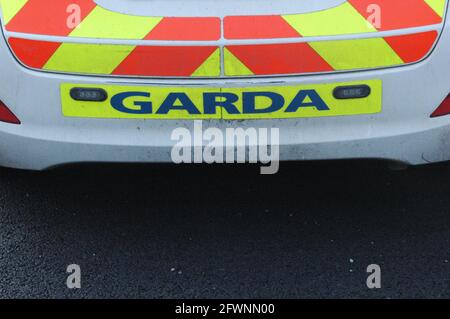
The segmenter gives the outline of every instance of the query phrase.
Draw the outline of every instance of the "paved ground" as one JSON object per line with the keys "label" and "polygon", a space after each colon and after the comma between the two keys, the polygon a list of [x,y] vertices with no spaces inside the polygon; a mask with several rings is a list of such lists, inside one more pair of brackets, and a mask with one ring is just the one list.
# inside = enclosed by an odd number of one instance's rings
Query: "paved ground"
{"label": "paved ground", "polygon": [[[259,176],[257,166],[133,166],[83,167],[40,173],[34,173],[0,169],[0,297],[148,297],[152,298],[205,297],[221,298],[374,297],[450,297],[450,164],[421,167],[399,172],[387,171],[382,163],[331,162],[327,163],[283,163],[277,176]],[[66,266],[72,263],[80,264],[83,274],[81,291],[70,291],[65,287]],[[382,289],[374,291],[366,288],[366,266],[377,262],[382,268]]]}

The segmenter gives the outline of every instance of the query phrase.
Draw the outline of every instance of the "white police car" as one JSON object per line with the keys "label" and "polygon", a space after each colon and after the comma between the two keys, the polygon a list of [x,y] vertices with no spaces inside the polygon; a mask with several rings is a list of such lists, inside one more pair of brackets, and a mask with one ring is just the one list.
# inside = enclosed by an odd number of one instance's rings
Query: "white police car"
{"label": "white police car", "polygon": [[418,164],[450,160],[450,27],[446,22],[447,0],[324,0],[320,1],[270,0],[139,0],[0,0],[2,33],[0,49],[0,165],[28,169],[44,169],[63,164],[83,162],[171,162],[171,132],[178,127],[193,128],[193,120],[204,120],[203,127],[278,127],[280,131],[280,160],[375,158]]}

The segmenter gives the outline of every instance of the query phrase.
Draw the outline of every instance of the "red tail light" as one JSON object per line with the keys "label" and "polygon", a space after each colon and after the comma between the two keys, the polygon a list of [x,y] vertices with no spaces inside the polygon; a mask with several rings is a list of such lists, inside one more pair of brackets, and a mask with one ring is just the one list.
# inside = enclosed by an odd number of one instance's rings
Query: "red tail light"
{"label": "red tail light", "polygon": [[14,124],[21,124],[20,120],[16,117],[2,101],[0,101],[0,121],[3,122]]}
{"label": "red tail light", "polygon": [[448,115],[450,114],[450,94],[441,104],[431,115],[432,118],[437,117]]}

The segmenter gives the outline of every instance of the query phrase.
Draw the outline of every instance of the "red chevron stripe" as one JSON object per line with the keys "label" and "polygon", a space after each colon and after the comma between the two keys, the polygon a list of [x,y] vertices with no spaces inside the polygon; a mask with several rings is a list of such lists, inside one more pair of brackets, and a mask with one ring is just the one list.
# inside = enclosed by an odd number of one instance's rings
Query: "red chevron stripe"
{"label": "red chevron stripe", "polygon": [[411,63],[419,61],[424,58],[433,46],[439,34],[435,31],[421,33],[401,36],[386,37],[385,39],[387,42],[401,58],[405,63]]}
{"label": "red chevron stripe", "polygon": [[333,71],[333,69],[325,60],[306,43],[295,43],[291,44],[250,45],[232,46],[227,46],[227,49],[231,52],[256,75],[281,74],[291,74],[317,72]]}
{"label": "red chevron stripe", "polygon": [[378,11],[380,25],[373,24],[380,31],[392,30],[438,24],[442,22],[442,19],[426,4],[424,0],[349,0],[353,7],[370,22],[375,22],[372,18]]}
{"label": "red chevron stripe", "polygon": [[61,43],[53,42],[31,40],[16,38],[9,38],[8,42],[12,50],[18,59],[25,65],[29,67],[38,69],[42,69],[46,63],[55,52],[60,47]]}
{"label": "red chevron stripe", "polygon": [[70,26],[73,11],[70,11],[73,5],[78,5],[80,9],[80,14],[81,22],[97,5],[91,0],[33,0],[29,0],[25,5],[9,23],[6,27],[8,31],[34,34],[38,34],[60,36],[66,36],[70,34],[73,29]]}
{"label": "red chevron stripe", "polygon": [[262,39],[285,38],[291,38],[300,37],[300,34],[293,28],[280,16],[274,16],[235,16],[225,17],[224,22],[224,37],[227,39]]}
{"label": "red chevron stripe", "polygon": [[[70,8],[77,5],[80,9],[80,22],[96,7],[94,0],[29,0],[13,19],[6,26],[7,31],[35,34],[66,36],[74,29],[70,25],[73,21]],[[380,25],[375,25],[380,31],[400,29],[438,24],[442,23],[442,18],[432,10],[430,6],[426,4],[424,0],[348,0],[367,20],[373,21],[372,17],[376,15],[376,7],[380,13]],[[281,17],[282,16],[245,16],[225,17],[224,22],[224,36],[228,39],[292,38],[301,36]],[[220,36],[220,23],[219,18],[164,18],[158,26],[148,35],[148,39],[163,40],[218,40]]]}
{"label": "red chevron stripe", "polygon": [[[306,43],[289,44],[253,45],[231,46],[227,47],[236,57],[257,75],[280,74],[296,74],[333,71],[332,67],[325,61]],[[153,76],[189,76],[218,48],[213,46],[203,47],[153,47],[143,46],[135,49],[121,64],[113,73],[118,75]],[[439,32],[433,31],[401,36],[385,37],[387,42],[406,64],[419,61],[424,58],[431,49],[437,38]],[[8,42],[16,57],[25,65],[32,68],[42,69],[59,47],[61,43],[14,38],[10,38]]]}
{"label": "red chevron stripe", "polygon": [[142,46],[137,48],[114,70],[113,74],[118,75],[132,75],[137,76],[141,75],[148,76],[191,76],[208,58],[217,48],[213,46],[185,47],[186,46]]}
{"label": "red chevron stripe", "polygon": [[221,35],[221,22],[220,18],[181,18],[164,18],[148,35],[145,39],[148,40],[163,40],[196,41],[210,41],[219,40]]}

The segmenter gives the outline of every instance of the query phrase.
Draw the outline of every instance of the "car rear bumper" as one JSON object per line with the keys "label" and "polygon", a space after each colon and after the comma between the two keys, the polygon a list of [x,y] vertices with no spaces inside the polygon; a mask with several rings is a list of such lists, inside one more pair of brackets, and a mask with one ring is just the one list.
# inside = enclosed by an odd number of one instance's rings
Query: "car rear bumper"
{"label": "car rear bumper", "polygon": [[224,129],[228,127],[276,127],[280,129],[280,160],[301,160],[367,158],[387,159],[417,164],[450,160],[450,115],[431,119],[430,115],[450,92],[450,29],[447,24],[438,45],[428,59],[416,64],[402,67],[379,70],[322,75],[248,79],[221,79],[213,80],[197,79],[157,80],[65,75],[39,72],[24,68],[14,59],[4,41],[0,41],[0,97],[21,121],[21,125],[0,123],[0,165],[4,166],[29,169],[44,169],[58,165],[83,162],[171,162],[170,151],[175,142],[170,139],[173,129],[180,127],[193,128],[193,122],[185,120],[144,120],[67,118],[62,115],[59,89],[62,83],[137,85],[203,86],[242,87],[250,85],[291,85],[359,81],[378,79],[383,80],[383,112],[378,114],[351,116],[301,119],[226,121],[210,120],[203,123],[205,128],[209,126]]}
{"label": "car rear bumper", "polygon": [[[61,130],[48,130],[41,136],[31,136],[8,130],[2,130],[0,134],[0,162],[2,166],[26,169],[41,170],[65,164],[102,162],[107,163],[132,163],[171,162],[171,149],[174,142],[167,139],[171,132],[143,129],[144,133],[139,133],[130,129],[117,132],[112,132],[88,129],[72,133],[78,137],[76,140],[65,140],[61,137],[69,137],[70,133],[61,127]],[[353,138],[319,142],[298,141],[295,137],[299,132],[291,130],[281,130],[282,139],[280,149],[280,160],[289,160],[362,159],[381,159],[399,161],[411,164],[423,164],[450,160],[450,124],[440,127],[402,134],[395,133],[382,137]],[[93,138],[94,131],[96,136]]]}

